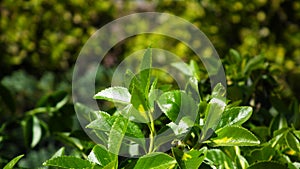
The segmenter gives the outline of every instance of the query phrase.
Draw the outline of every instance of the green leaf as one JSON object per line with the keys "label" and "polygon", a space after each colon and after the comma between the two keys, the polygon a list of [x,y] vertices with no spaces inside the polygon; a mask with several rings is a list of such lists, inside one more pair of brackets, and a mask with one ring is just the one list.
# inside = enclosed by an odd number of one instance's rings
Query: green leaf
{"label": "green leaf", "polygon": [[205,113],[204,125],[202,131],[202,135],[201,139],[202,141],[208,139],[211,135],[212,133],[217,127],[221,118],[221,117],[226,105],[224,96],[225,88],[219,83],[214,89],[212,93],[213,98],[211,99],[206,108]]}
{"label": "green leaf", "polygon": [[42,136],[42,131],[41,126],[39,120],[36,116],[33,116],[33,126],[32,131],[33,135],[32,136],[31,147],[35,147],[39,142]]}
{"label": "green leaf", "polygon": [[179,135],[187,133],[189,131],[189,127],[190,128],[194,125],[194,121],[193,121],[188,117],[183,117],[179,122],[178,124],[177,124],[173,122],[172,122],[166,125],[169,126],[171,128],[176,136],[180,136]]}
{"label": "green leaf", "polygon": [[197,80],[198,81],[202,80],[200,78],[200,72],[199,67],[197,62],[193,60],[191,60],[189,66],[192,72],[193,78],[194,76]]}
{"label": "green leaf", "polygon": [[3,169],[13,169],[14,167],[17,163],[24,155],[20,155],[14,158],[8,163],[5,165]]}
{"label": "green leaf", "polygon": [[91,162],[98,164],[102,166],[106,166],[107,165],[112,161],[112,157],[116,156],[115,155],[110,153],[111,152],[108,152],[106,148],[104,146],[100,145],[95,145],[97,146],[94,146],[92,150],[88,156],[88,160]]}
{"label": "green leaf", "polygon": [[210,139],[213,142],[214,146],[254,146],[260,144],[260,142],[256,137],[256,136],[246,129],[242,127],[238,126],[227,126],[216,131],[217,137],[214,137]]}
{"label": "green leaf", "polygon": [[143,58],[142,63],[141,61],[140,72],[140,85],[142,86],[139,86],[141,90],[145,92],[145,97],[149,95],[148,94],[150,86],[150,77],[151,73],[152,59],[152,50],[153,49],[149,48],[145,51]]}
{"label": "green leaf", "polygon": [[218,126],[217,129],[227,126],[234,125],[241,125],[248,120],[251,116],[252,112],[252,108],[248,106],[244,106],[240,107],[233,107],[225,110],[223,113]]}
{"label": "green leaf", "polygon": [[199,150],[192,150],[185,152],[175,147],[176,148],[172,148],[172,152],[177,162],[181,169],[198,169],[201,164],[204,160],[206,156],[207,148],[205,147]]}
{"label": "green leaf", "polygon": [[297,152],[300,152],[300,145],[299,140],[295,137],[291,131],[289,133],[288,131],[285,135],[285,139],[287,143],[288,146],[292,149]]}
{"label": "green leaf", "polygon": [[[113,124],[108,136],[108,151],[114,154],[118,155],[121,147],[122,142],[126,132],[129,120],[125,118],[122,118],[121,115],[118,115]],[[116,156],[111,160],[113,161],[117,160],[117,156]]]}
{"label": "green leaf", "polygon": [[289,169],[286,166],[280,163],[273,161],[261,161],[263,162],[258,162],[251,165],[246,169]]}
{"label": "green leaf", "polygon": [[80,169],[87,168],[91,168],[95,165],[94,164],[86,160],[72,156],[61,156],[59,157],[55,157],[57,158],[50,159],[43,163],[44,167],[45,166],[59,167],[64,168]]}
{"label": "green leaf", "polygon": [[238,63],[241,62],[242,58],[238,51],[237,51],[234,49],[230,49],[229,52],[230,56],[233,58],[234,62],[234,63]]}
{"label": "green leaf", "polygon": [[218,149],[211,149],[207,151],[206,158],[206,163],[212,167],[213,168],[217,168],[215,167],[222,169],[235,169],[237,168],[234,162],[222,151]]}
{"label": "green leaf", "polygon": [[158,152],[153,152],[155,153],[151,153],[144,156],[140,157],[135,166],[134,169],[169,169],[174,167],[176,163],[176,160],[170,156],[164,153]]}
{"label": "green leaf", "polygon": [[149,109],[149,103],[143,92],[144,91],[142,91],[134,85],[133,87],[132,96],[130,101],[131,103],[134,107],[140,114],[142,122],[148,122],[149,120],[147,113],[147,112]]}
{"label": "green leaf", "polygon": [[193,98],[196,103],[199,103],[201,99],[200,96],[198,88],[198,80],[196,78],[192,77],[191,77],[186,85],[185,90],[187,94]]}
{"label": "green leaf", "polygon": [[97,93],[94,97],[94,99],[101,99],[109,101],[118,103],[129,104],[130,102],[131,96],[127,88],[121,87],[111,87],[106,89],[105,89]]}
{"label": "green leaf", "polygon": [[15,101],[15,99],[12,94],[10,90],[5,86],[1,83],[0,84],[0,101],[4,102],[11,112],[15,112],[16,108]]}
{"label": "green leaf", "polygon": [[245,66],[243,72],[244,75],[249,75],[251,72],[252,71],[262,67],[264,62],[264,57],[263,55],[259,55],[249,60]]}
{"label": "green leaf", "polygon": [[189,116],[193,118],[197,115],[197,105],[193,99],[184,92],[183,91],[173,90],[175,91],[166,92],[161,95],[158,100],[158,106],[167,117],[174,122],[178,121],[184,116]]}
{"label": "green leaf", "polygon": [[193,76],[193,73],[190,68],[189,65],[183,62],[174,62],[176,63],[171,63],[171,65],[183,73],[188,76]]}
{"label": "green leaf", "polygon": [[270,126],[270,133],[273,134],[274,134],[274,131],[284,128],[287,128],[288,126],[288,124],[286,118],[281,114],[279,115],[278,115],[272,119]]}
{"label": "green leaf", "polygon": [[295,130],[293,131],[294,135],[298,138],[299,141],[300,139],[300,130]]}
{"label": "green leaf", "polygon": [[86,126],[86,128],[94,129],[104,131],[109,131],[111,130],[111,126],[113,125],[115,118],[111,117],[108,113],[100,111],[97,119],[93,121]]}
{"label": "green leaf", "polygon": [[40,140],[42,136],[42,129],[40,125],[40,123],[37,117],[35,116],[29,116],[21,122],[23,130],[24,138],[25,138],[25,142],[26,146],[30,146],[32,148],[36,146]]}
{"label": "green leaf", "polygon": [[55,153],[51,158],[51,159],[54,158],[61,156],[63,156],[65,153],[65,148],[63,147],[61,148],[57,151]]}
{"label": "green leaf", "polygon": [[257,161],[268,161],[272,159],[276,154],[276,149],[272,148],[270,145],[267,145],[263,146],[264,147],[257,149],[253,149],[255,150],[251,151],[247,158],[249,163],[253,163]]}
{"label": "green leaf", "polygon": [[162,93],[162,91],[161,91],[157,89],[156,90],[157,82],[159,80],[155,79],[152,84],[149,92],[148,97],[149,105],[151,109],[154,109],[155,102],[157,101],[159,97]]}
{"label": "green leaf", "polygon": [[[90,123],[86,126],[88,128],[102,131],[107,132],[111,131],[112,127],[115,122],[116,119],[119,118],[124,121],[127,121],[128,119],[127,115],[132,113],[133,108],[132,106],[128,106],[122,111],[115,114],[117,115],[111,116],[104,112],[100,111],[99,114],[98,119],[95,120]],[[134,123],[130,121],[128,121],[128,125],[126,131],[126,135],[137,138],[143,138],[144,136],[140,128]]]}

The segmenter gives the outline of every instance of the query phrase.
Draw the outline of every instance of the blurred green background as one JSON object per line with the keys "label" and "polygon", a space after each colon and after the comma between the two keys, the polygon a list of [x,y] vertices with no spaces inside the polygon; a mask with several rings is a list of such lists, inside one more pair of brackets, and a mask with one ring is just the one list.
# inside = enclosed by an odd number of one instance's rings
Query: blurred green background
{"label": "blurred green background", "polygon": [[[224,63],[228,81],[229,99],[236,101],[241,100],[241,104],[254,106],[259,110],[268,111],[272,104],[282,105],[279,109],[293,105],[297,105],[300,98],[300,33],[299,29],[300,17],[300,1],[286,0],[258,0],[248,1],[244,0],[214,1],[206,0],[200,1],[173,1],[169,0],[151,1],[142,0],[122,1],[87,0],[67,1],[50,0],[46,1],[36,0],[17,1],[4,0],[0,1],[0,83],[0,164],[17,155],[24,153],[28,154],[27,158],[20,163],[26,167],[37,167],[32,161],[41,162],[46,159],[62,144],[69,144],[84,152],[82,147],[64,137],[63,133],[67,132],[73,134],[78,138],[84,137],[76,118],[71,101],[62,102],[64,106],[54,111],[47,110],[43,111],[27,112],[38,107],[48,108],[55,106],[65,98],[69,98],[71,93],[72,69],[78,55],[83,45],[94,32],[102,26],[118,18],[132,13],[153,11],[170,13],[183,18],[197,26],[212,42]],[[99,80],[103,87],[108,87],[113,70],[124,57],[137,50],[146,48],[150,44],[155,48],[160,48],[168,50],[187,60],[194,57],[193,52],[181,43],[159,35],[139,35],[121,42],[110,51],[105,58],[100,68]],[[258,55],[262,57],[261,62],[252,61],[256,66],[246,79],[239,76],[236,67],[247,63]],[[260,125],[269,125],[268,115],[264,116],[259,115],[253,118],[253,123]],[[245,85],[249,84],[249,77],[257,85],[244,91]],[[232,57],[236,57],[244,59],[237,64],[233,64]],[[33,136],[33,131],[41,133],[39,137]],[[258,74],[261,78],[256,83],[255,78]],[[35,114],[42,114],[37,119]],[[291,114],[290,119],[296,116]]]}

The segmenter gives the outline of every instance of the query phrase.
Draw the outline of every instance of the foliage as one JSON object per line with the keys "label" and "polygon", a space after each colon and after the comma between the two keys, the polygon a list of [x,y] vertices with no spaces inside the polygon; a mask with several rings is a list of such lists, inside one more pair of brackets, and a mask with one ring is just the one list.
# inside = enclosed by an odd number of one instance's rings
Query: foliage
{"label": "foliage", "polygon": [[[7,168],[173,168],[239,168],[282,168],[295,169],[300,168],[300,143],[299,66],[300,62],[299,19],[300,3],[296,1],[275,1],[257,0],[252,2],[235,0],[229,1],[150,1],[114,3],[110,1],[31,1],[21,1],[17,3],[8,0],[0,1],[1,16],[0,35],[1,58],[0,63],[0,167]],[[97,112],[79,103],[74,104],[70,100],[72,67],[81,48],[91,34],[103,25],[123,15],[143,11],[154,11],[171,13],[186,19],[201,29],[213,43],[219,53],[226,72],[227,86],[227,93],[222,92],[224,88],[220,83],[211,90],[206,70],[194,53],[184,44],[166,36],[144,34],[129,38],[118,44],[109,52],[100,66],[97,74],[98,92],[94,97],[103,109]],[[151,49],[148,49],[140,66],[142,71],[134,76],[127,72],[128,86],[118,87],[108,87],[115,66],[127,55],[137,50],[147,48],[150,43],[153,48],[162,48],[174,53],[190,63],[172,63],[173,67],[190,78],[184,89],[178,89],[171,80],[167,83],[159,78],[164,76],[155,74],[151,68]],[[86,128],[95,133],[100,144],[95,144],[84,132],[78,122],[74,108],[88,112],[91,118]],[[118,156],[129,141],[141,145],[138,150],[131,152],[130,157]],[[173,139],[164,139],[158,140],[156,136],[169,129]],[[172,148],[164,153],[158,152],[166,142],[172,144]],[[182,109],[189,113],[182,116]],[[144,156],[135,158],[142,151]],[[82,77],[83,83],[88,74]]]}

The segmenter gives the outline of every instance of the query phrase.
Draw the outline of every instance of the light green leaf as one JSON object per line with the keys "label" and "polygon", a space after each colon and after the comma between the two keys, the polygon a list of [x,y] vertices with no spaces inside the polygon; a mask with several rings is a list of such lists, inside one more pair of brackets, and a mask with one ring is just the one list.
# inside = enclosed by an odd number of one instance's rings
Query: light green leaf
{"label": "light green leaf", "polygon": [[115,119],[115,117],[111,117],[110,115],[104,112],[99,112],[98,118],[87,125],[86,128],[94,129],[104,131],[110,131]]}
{"label": "light green leaf", "polygon": [[297,152],[300,152],[300,145],[299,140],[295,137],[291,131],[289,133],[288,131],[285,135],[285,139],[288,146],[292,149]]}
{"label": "light green leaf", "polygon": [[289,169],[286,166],[280,163],[273,161],[261,161],[263,162],[258,162],[251,165],[246,169]]}
{"label": "light green leaf", "polygon": [[156,90],[157,81],[159,80],[155,79],[152,84],[149,92],[148,97],[149,105],[151,109],[154,109],[154,105],[155,101],[157,101],[159,97],[162,93],[163,92],[157,89]]}
{"label": "light green leaf", "polygon": [[247,121],[251,116],[252,112],[252,108],[248,106],[242,106],[240,107],[233,107],[225,110],[223,113],[218,126],[217,129],[220,128],[227,126],[234,125],[240,125]]}
{"label": "light green leaf", "polygon": [[179,122],[178,124],[177,124],[173,122],[172,122],[166,125],[169,126],[171,128],[176,136],[180,136],[179,135],[187,133],[189,131],[189,127],[190,128],[194,125],[194,121],[193,121],[188,117],[183,117]]}
{"label": "light green leaf", "polygon": [[14,167],[17,163],[24,155],[20,155],[14,158],[8,163],[5,165],[3,169],[13,169]]}
{"label": "light green leaf", "polygon": [[59,157],[55,157],[57,158],[50,159],[43,163],[44,167],[45,166],[59,167],[64,168],[81,169],[86,168],[92,168],[95,164],[92,163],[86,160],[83,160],[83,159],[71,156],[61,156]]}
{"label": "light green leaf", "polygon": [[234,63],[239,63],[242,59],[241,54],[240,56],[239,52],[234,49],[230,49],[229,52],[230,56],[234,59]]}
{"label": "light green leaf", "polygon": [[32,136],[31,147],[35,147],[39,142],[42,136],[42,130],[39,120],[36,116],[33,116],[33,126],[32,131],[33,135]]}
{"label": "light green leaf", "polygon": [[222,151],[218,149],[210,149],[209,151],[208,149],[206,156],[206,160],[205,160],[207,164],[211,166],[212,168],[216,168],[216,167],[220,169],[237,169],[237,168],[234,162]]}
{"label": "light green leaf", "polygon": [[130,102],[131,96],[127,88],[121,87],[112,87],[105,89],[97,93],[94,97],[94,99],[101,99],[118,103],[129,104]]}
{"label": "light green leaf", "polygon": [[88,156],[88,160],[94,163],[98,164],[102,166],[105,166],[109,164],[112,160],[112,158],[115,158],[113,157],[117,155],[112,154],[109,152],[107,150],[104,146],[100,145],[95,145],[97,146],[94,146],[92,150]]}
{"label": "light green leaf", "polygon": [[[112,127],[116,120],[118,118],[124,121],[126,121],[128,120],[127,116],[131,114],[133,109],[132,105],[127,107],[122,111],[117,113],[116,115],[110,116],[109,114],[100,111],[98,119],[95,120],[90,123],[86,126],[88,128],[105,132],[108,132],[112,130]],[[126,131],[126,135],[131,137],[138,138],[143,138],[144,136],[140,128],[134,123],[130,121],[128,121],[128,125]]]}
{"label": "light green leaf", "polygon": [[171,65],[183,73],[188,76],[193,76],[193,73],[190,68],[189,65],[183,62],[174,62],[176,63],[171,63]]}
{"label": "light green leaf", "polygon": [[216,131],[217,137],[215,137],[210,139],[212,142],[214,146],[254,146],[260,144],[260,142],[254,134],[253,134],[248,130],[242,127],[238,126],[227,126],[225,127],[220,129]]}
{"label": "light green leaf", "polygon": [[139,158],[139,159],[136,164],[134,168],[135,169],[169,169],[174,167],[176,163],[176,160],[170,156],[164,153],[158,152],[153,152],[155,153],[148,154]]}
{"label": "light green leaf", "polygon": [[215,130],[217,127],[221,118],[221,117],[226,105],[225,100],[226,99],[222,96],[225,94],[224,91],[224,87],[220,84],[218,84],[214,89],[212,96],[214,96],[210,101],[207,106],[205,111],[205,115],[204,124],[202,131],[201,141],[203,141],[209,138]]}
{"label": "light green leaf", "polygon": [[193,77],[195,77],[198,81],[202,80],[200,78],[200,72],[199,67],[197,62],[193,60],[191,60],[189,64],[189,66],[192,72]]}
{"label": "light green leaf", "polygon": [[[122,118],[121,115],[118,115],[113,124],[108,136],[108,151],[114,154],[118,155],[121,147],[122,142],[126,132],[129,120],[125,118]],[[117,160],[117,156],[116,156],[111,160],[113,161]]]}
{"label": "light green leaf", "polygon": [[195,118],[197,114],[197,105],[193,99],[184,92],[183,91],[173,90],[175,91],[166,92],[161,95],[157,102],[159,107],[166,116],[171,120],[176,123],[184,116],[190,116],[191,118]]}
{"label": "light green leaf", "polygon": [[40,140],[42,136],[42,129],[40,125],[40,123],[37,117],[33,116],[29,116],[21,122],[23,130],[23,132],[25,139],[25,144],[28,146],[32,147],[32,148],[37,145]]}
{"label": "light green leaf", "polygon": [[61,148],[57,151],[55,153],[51,158],[51,159],[56,157],[63,156],[65,152],[65,148],[63,147]]}

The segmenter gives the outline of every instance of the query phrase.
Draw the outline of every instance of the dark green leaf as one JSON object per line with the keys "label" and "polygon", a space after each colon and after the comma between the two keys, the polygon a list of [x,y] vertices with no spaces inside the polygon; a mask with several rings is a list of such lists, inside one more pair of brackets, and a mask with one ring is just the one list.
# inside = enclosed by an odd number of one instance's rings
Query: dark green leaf
{"label": "dark green leaf", "polygon": [[285,135],[285,139],[287,143],[288,146],[292,149],[297,152],[300,152],[300,145],[299,140],[295,137],[291,131],[289,133],[288,131]]}
{"label": "dark green leaf", "polygon": [[0,101],[4,102],[7,107],[8,107],[11,112],[15,112],[16,108],[15,101],[15,99],[12,94],[10,90],[5,86],[1,83],[0,84]]}
{"label": "dark green leaf", "polygon": [[140,90],[144,91],[145,97],[149,95],[148,94],[150,86],[150,77],[151,73],[152,59],[152,50],[153,49],[149,48],[145,51],[143,58],[143,59],[141,63],[140,70],[140,85],[142,85],[138,87],[140,87]]}
{"label": "dark green leaf", "polygon": [[264,62],[264,57],[263,55],[259,55],[249,60],[245,66],[243,72],[244,75],[247,75],[251,73],[251,71],[255,70],[262,67]]}
{"label": "dark green leaf", "polygon": [[176,160],[168,155],[164,153],[158,152],[153,152],[155,153],[148,154],[144,156],[140,157],[135,166],[134,169],[170,169],[174,167],[176,163]]}
{"label": "dark green leaf", "polygon": [[133,86],[132,96],[130,101],[131,103],[134,107],[140,114],[140,116],[142,116],[144,121],[142,122],[147,122],[149,121],[148,117],[147,112],[149,109],[149,103],[143,92],[138,88],[136,87],[138,86]]}
{"label": "dark green leaf", "polygon": [[273,132],[279,129],[285,128],[288,127],[287,121],[285,117],[282,115],[278,115],[272,119],[270,126],[270,133],[273,134]]}
{"label": "dark green leaf", "polygon": [[212,143],[213,141],[214,146],[254,146],[260,144],[260,142],[256,137],[256,136],[246,129],[242,127],[238,126],[227,126],[216,131],[217,137],[211,138]]}
{"label": "dark green leaf", "polygon": [[177,162],[181,169],[198,169],[201,164],[205,158],[206,156],[207,148],[205,147],[199,150],[191,150],[187,152],[183,152],[183,151],[177,148],[172,148],[172,151],[175,158]]}
{"label": "dark green leaf", "polygon": [[250,164],[251,163],[258,161],[268,161],[272,159],[276,154],[276,150],[269,145],[267,145],[263,146],[264,147],[258,149],[254,149],[254,150],[250,152],[249,156],[247,158]]}
{"label": "dark green leaf", "polygon": [[17,163],[24,155],[20,155],[18,156],[13,159],[8,163],[5,165],[3,169],[13,169],[14,167]]}
{"label": "dark green leaf", "polygon": [[274,161],[262,161],[264,162],[259,162],[251,165],[246,169],[289,169],[284,165]]}

